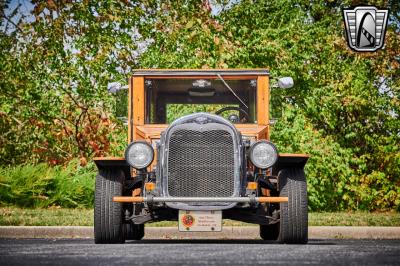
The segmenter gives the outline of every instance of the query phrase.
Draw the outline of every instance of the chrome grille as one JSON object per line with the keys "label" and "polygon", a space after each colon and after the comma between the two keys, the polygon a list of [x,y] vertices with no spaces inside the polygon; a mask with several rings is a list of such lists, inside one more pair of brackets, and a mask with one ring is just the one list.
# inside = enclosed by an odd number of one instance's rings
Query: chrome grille
{"label": "chrome grille", "polygon": [[169,140],[168,163],[168,191],[170,196],[183,197],[228,197],[234,195],[234,150],[233,137],[228,131],[222,130],[212,130],[202,131],[183,129],[179,129],[172,133]]}

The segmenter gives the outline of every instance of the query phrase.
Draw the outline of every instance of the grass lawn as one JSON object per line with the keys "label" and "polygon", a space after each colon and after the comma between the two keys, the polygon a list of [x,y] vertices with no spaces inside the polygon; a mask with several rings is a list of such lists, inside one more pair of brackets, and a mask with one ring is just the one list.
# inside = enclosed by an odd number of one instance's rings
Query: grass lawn
{"label": "grass lawn", "polygon": [[[70,209],[58,208],[36,209],[25,209],[13,207],[0,207],[0,226],[10,225],[43,226],[93,226],[93,209]],[[348,212],[316,213],[309,213],[309,225],[312,226],[400,226],[400,213],[394,212],[376,212],[372,213],[364,212]],[[169,221],[165,221],[146,224],[149,226],[177,226],[177,222]],[[233,226],[249,226],[250,224],[229,220],[224,220],[222,224]]]}

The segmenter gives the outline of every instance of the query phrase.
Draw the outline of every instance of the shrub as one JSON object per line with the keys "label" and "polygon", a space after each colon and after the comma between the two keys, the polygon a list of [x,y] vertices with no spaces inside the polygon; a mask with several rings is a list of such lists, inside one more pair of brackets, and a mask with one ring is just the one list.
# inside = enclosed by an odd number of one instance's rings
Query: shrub
{"label": "shrub", "polygon": [[383,171],[374,171],[368,174],[364,174],[365,164],[369,161],[364,157],[357,157],[352,149],[342,146],[334,140],[332,136],[324,136],[322,132],[315,129],[312,125],[301,112],[300,110],[293,107],[287,107],[283,116],[272,129],[271,139],[277,145],[279,152],[298,153],[307,153],[311,156],[305,168],[307,176],[309,199],[309,208],[314,211],[353,210],[362,209],[360,210],[395,209],[399,210],[400,206],[400,189]]}
{"label": "shrub", "polygon": [[11,167],[0,168],[0,205],[14,205],[22,207],[46,207],[50,206],[75,207],[92,207],[94,196],[95,167],[93,163],[89,163],[86,167],[81,167],[77,160],[73,160],[65,167],[61,166],[51,167],[46,164],[30,165],[30,164]]}

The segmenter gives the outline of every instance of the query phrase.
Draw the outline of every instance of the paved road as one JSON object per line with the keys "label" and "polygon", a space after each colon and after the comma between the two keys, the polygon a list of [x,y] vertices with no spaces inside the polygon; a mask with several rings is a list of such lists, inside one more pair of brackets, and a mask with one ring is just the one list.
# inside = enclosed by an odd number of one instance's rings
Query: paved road
{"label": "paved road", "polygon": [[272,264],[295,265],[307,264],[324,265],[378,265],[400,265],[400,240],[310,240],[308,245],[282,245],[271,242],[265,242],[258,240],[198,240],[194,241],[186,240],[145,240],[138,242],[128,242],[124,245],[94,245],[92,239],[61,239],[57,240],[43,239],[0,239],[0,265],[84,265],[89,264],[97,266],[115,264],[124,265],[155,265],[159,264],[168,265],[249,265]]}

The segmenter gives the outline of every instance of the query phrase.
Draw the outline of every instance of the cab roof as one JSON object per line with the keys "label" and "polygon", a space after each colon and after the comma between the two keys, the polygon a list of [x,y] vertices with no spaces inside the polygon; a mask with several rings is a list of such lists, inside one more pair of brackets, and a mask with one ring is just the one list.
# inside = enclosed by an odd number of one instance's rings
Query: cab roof
{"label": "cab roof", "polygon": [[133,71],[133,76],[213,76],[218,74],[222,76],[226,75],[231,76],[235,76],[252,75],[257,76],[261,75],[266,76],[264,75],[269,75],[269,71],[266,69],[138,69]]}

